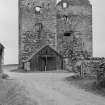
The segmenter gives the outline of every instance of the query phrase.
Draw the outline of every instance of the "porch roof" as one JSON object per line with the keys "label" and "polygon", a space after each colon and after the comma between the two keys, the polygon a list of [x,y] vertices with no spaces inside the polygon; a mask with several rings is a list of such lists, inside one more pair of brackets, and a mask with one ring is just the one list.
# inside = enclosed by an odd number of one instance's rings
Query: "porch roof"
{"label": "porch roof", "polygon": [[31,55],[28,59],[24,60],[23,61],[23,62],[27,62],[33,58],[33,56],[34,56],[40,52],[42,50],[48,47],[53,50],[56,54],[62,57],[62,55],[57,52],[59,51],[57,51],[49,45],[46,45],[42,47],[37,51]]}

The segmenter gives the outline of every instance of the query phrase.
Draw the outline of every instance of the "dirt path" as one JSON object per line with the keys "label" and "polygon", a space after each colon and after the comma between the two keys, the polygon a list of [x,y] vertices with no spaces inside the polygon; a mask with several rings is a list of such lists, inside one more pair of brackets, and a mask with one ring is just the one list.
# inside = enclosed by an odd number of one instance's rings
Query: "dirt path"
{"label": "dirt path", "polygon": [[25,73],[9,73],[9,75],[13,78],[18,79],[21,83],[26,88],[27,92],[27,94],[32,100],[37,101],[38,105],[105,105],[105,98],[100,96],[97,96],[91,93],[87,92],[83,90],[66,83],[64,80],[64,78],[69,76],[73,74],[65,73],[29,73],[23,74]]}

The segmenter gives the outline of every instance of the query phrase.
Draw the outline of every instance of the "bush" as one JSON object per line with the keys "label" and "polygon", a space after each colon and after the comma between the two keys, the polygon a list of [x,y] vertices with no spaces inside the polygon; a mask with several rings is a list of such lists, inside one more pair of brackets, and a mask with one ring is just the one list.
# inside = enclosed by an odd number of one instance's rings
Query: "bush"
{"label": "bush", "polygon": [[9,76],[7,74],[3,73],[2,75],[2,79],[7,79]]}
{"label": "bush", "polygon": [[77,72],[81,72],[81,65],[79,65],[77,66],[76,67]]}
{"label": "bush", "polygon": [[98,81],[99,88],[100,87],[105,88],[105,76],[104,78]]}

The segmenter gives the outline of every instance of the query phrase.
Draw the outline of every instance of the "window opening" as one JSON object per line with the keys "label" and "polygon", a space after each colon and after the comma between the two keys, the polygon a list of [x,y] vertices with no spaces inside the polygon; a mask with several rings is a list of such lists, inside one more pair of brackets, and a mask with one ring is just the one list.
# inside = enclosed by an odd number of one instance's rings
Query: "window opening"
{"label": "window opening", "polygon": [[65,1],[63,4],[63,8],[67,8],[67,3]]}
{"label": "window opening", "polygon": [[69,31],[71,32],[66,32],[65,31],[64,36],[71,36],[73,33],[73,31]]}
{"label": "window opening", "polygon": [[68,19],[69,21],[68,16],[64,15],[63,17],[65,21],[68,21]]}
{"label": "window opening", "polygon": [[36,6],[35,9],[35,13],[39,14],[41,10],[41,7],[40,6]]}

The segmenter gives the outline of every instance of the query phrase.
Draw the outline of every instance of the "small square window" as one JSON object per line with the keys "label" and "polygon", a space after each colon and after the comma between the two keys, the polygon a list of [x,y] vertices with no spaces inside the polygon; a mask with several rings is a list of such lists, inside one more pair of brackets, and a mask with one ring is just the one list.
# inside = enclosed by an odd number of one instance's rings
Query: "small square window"
{"label": "small square window", "polygon": [[64,36],[70,36],[70,33],[64,33]]}
{"label": "small square window", "polygon": [[71,36],[73,32],[74,31],[69,31],[71,32],[66,32],[65,31],[64,36]]}
{"label": "small square window", "polygon": [[68,21],[68,16],[64,15],[63,17],[65,21]]}

